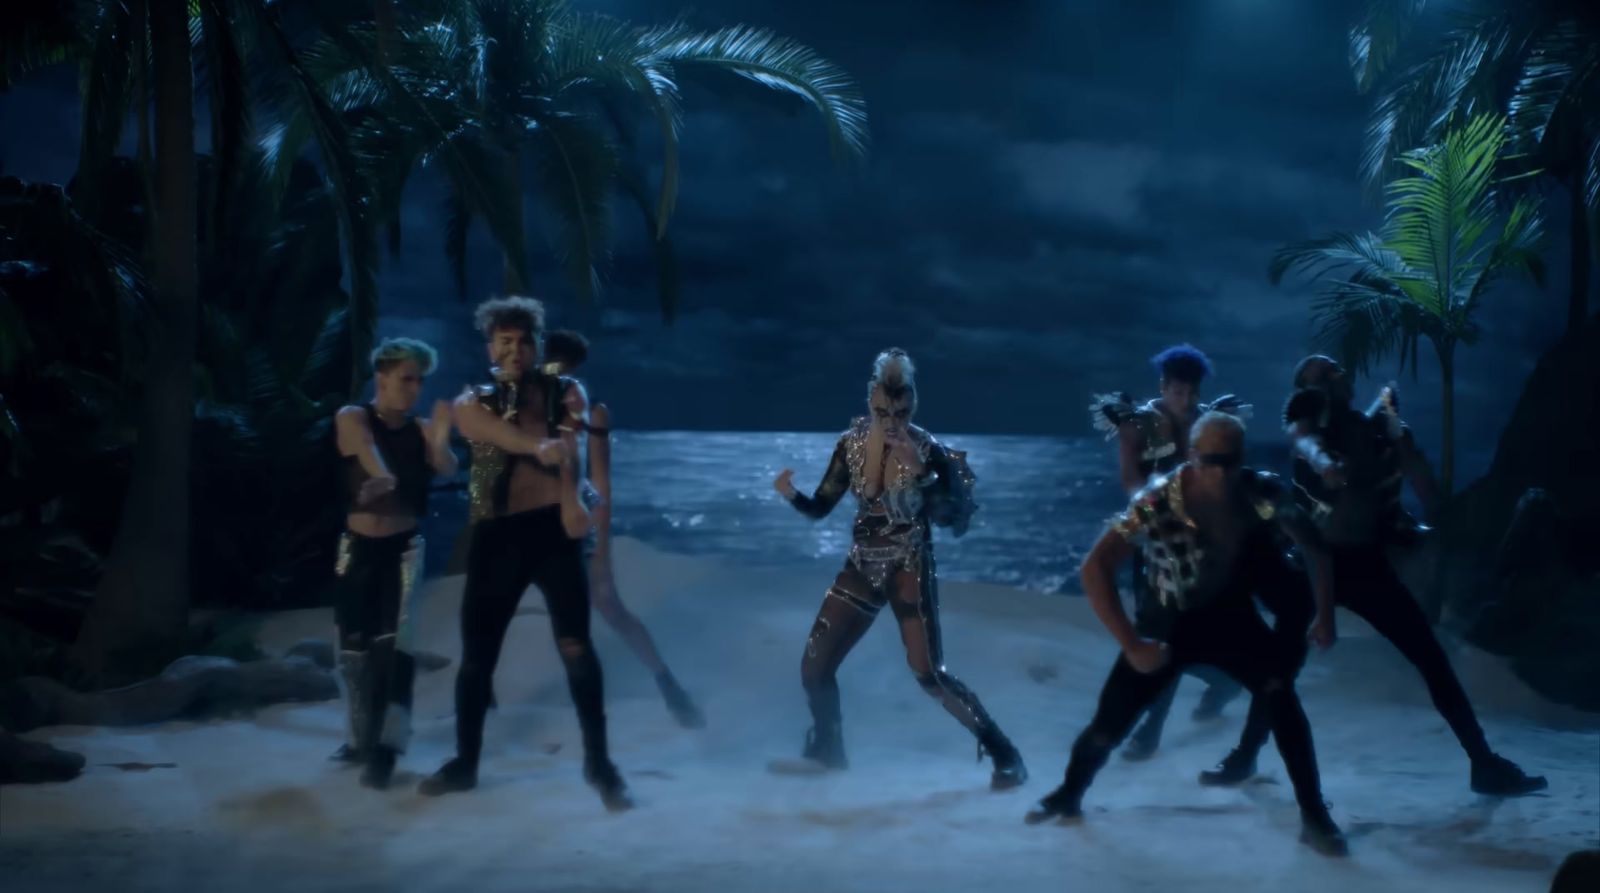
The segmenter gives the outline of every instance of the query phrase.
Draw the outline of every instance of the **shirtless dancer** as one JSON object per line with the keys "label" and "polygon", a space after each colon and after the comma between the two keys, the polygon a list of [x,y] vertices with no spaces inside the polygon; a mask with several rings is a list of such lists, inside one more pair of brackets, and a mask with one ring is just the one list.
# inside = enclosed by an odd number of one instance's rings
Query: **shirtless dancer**
{"label": "shirtless dancer", "polygon": [[624,783],[609,756],[601,667],[590,639],[590,602],[581,544],[593,523],[581,499],[575,433],[560,427],[570,411],[583,412],[575,380],[543,374],[537,366],[544,321],[543,305],[524,296],[488,300],[476,310],[477,327],[485,336],[495,382],[471,388],[455,402],[456,423],[473,448],[470,487],[472,529],[461,615],[463,654],[456,680],[457,755],[421,784],[422,794],[435,795],[475,788],[494,670],[508,629],[526,587],[537,584],[544,598],[582,732],[585,777],[612,812],[632,808]]}

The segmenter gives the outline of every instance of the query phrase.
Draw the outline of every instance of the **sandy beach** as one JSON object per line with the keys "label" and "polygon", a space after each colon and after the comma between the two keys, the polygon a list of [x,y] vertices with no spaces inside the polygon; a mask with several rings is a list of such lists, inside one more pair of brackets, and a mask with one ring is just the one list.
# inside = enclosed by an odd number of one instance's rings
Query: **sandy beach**
{"label": "sandy beach", "polygon": [[[1086,722],[1116,649],[1082,600],[977,584],[946,584],[943,591],[947,666],[974,688],[1022,750],[1033,776],[1024,790],[994,795],[970,737],[914,684],[891,623],[880,622],[841,671],[850,771],[819,777],[781,777],[766,771],[769,760],[796,757],[808,720],[797,675],[802,643],[835,563],[822,561],[764,570],[664,553],[629,539],[618,543],[619,588],[709,716],[708,731],[683,731],[671,721],[648,674],[596,616],[615,758],[640,804],[631,814],[608,815],[581,778],[577,729],[539,596],[531,591],[511,631],[496,681],[500,710],[490,715],[479,790],[436,800],[417,796],[414,783],[453,751],[452,667],[419,678],[416,736],[393,791],[371,792],[326,757],[343,739],[339,703],[275,706],[250,717],[124,729],[53,727],[27,736],[86,754],[85,775],[67,784],[0,788],[0,876],[7,893],[78,890],[871,891],[1065,890],[1542,891],[1568,851],[1600,845],[1600,720],[1541,702],[1492,657],[1459,647],[1452,654],[1495,748],[1551,780],[1548,795],[1500,802],[1469,792],[1466,761],[1409,665],[1351,615],[1341,614],[1341,643],[1309,663],[1301,687],[1314,729],[1327,799],[1351,838],[1352,858],[1333,863],[1297,843],[1298,816],[1276,752],[1263,754],[1263,778],[1239,790],[1201,789],[1193,779],[1231,747],[1246,707],[1236,700],[1221,723],[1191,723],[1198,681],[1181,689],[1161,754],[1146,764],[1112,761],[1089,794],[1083,827],[1024,827],[1022,813],[1058,782],[1071,741]],[[460,578],[438,578],[425,586],[423,647],[456,658]],[[258,638],[270,653],[308,637],[332,640],[331,610],[263,617]]]}

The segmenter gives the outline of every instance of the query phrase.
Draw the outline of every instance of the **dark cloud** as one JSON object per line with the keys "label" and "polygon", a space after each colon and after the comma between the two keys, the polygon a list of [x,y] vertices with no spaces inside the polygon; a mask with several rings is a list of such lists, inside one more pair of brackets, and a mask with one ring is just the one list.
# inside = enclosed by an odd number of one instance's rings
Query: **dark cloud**
{"label": "dark cloud", "polygon": [[[921,363],[928,423],[946,429],[1082,433],[1089,389],[1151,387],[1146,357],[1170,341],[1192,340],[1214,355],[1218,389],[1244,392],[1269,411],[1282,401],[1289,369],[1307,344],[1306,288],[1268,284],[1266,266],[1276,246],[1328,230],[1365,228],[1379,222],[1355,175],[1369,99],[1356,94],[1347,65],[1346,27],[1362,5],[1354,0],[1310,4],[1232,0],[1091,0],[1087,2],[698,0],[691,10],[644,0],[580,0],[576,5],[654,23],[679,17],[706,28],[743,22],[775,28],[844,65],[859,79],[870,104],[873,150],[864,164],[836,163],[810,110],[741,79],[686,72],[681,196],[671,229],[683,284],[683,316],[670,328],[659,321],[651,247],[632,208],[619,208],[602,312],[573,306],[568,286],[547,255],[539,254],[533,282],[557,320],[582,325],[596,340],[590,379],[629,424],[657,427],[833,428],[856,407],[872,354],[889,343],[908,348]],[[405,209],[406,249],[383,273],[385,329],[415,328],[437,334],[448,355],[440,380],[478,375],[481,351],[442,259],[438,184],[418,176]],[[1560,319],[1556,298],[1524,289],[1497,299],[1484,318],[1496,328],[1463,361],[1461,425],[1475,437],[1497,430],[1534,352],[1547,342],[1551,325],[1528,322],[1531,306]],[[41,123],[41,145],[3,154],[39,166],[74,153],[75,121],[57,100]],[[472,240],[468,293],[476,300],[497,286],[500,261],[480,232]],[[1427,359],[1409,405],[1426,439],[1436,432],[1435,373]],[[0,97],[0,124],[10,145],[20,119],[11,97]]]}

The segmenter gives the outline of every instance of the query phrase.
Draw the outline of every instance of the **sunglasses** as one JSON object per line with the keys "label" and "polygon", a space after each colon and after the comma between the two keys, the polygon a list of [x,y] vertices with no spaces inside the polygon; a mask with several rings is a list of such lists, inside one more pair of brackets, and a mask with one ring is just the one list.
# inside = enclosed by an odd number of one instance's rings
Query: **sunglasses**
{"label": "sunglasses", "polygon": [[1238,452],[1227,452],[1225,453],[1201,453],[1196,456],[1198,463],[1205,466],[1224,468],[1232,468],[1241,465],[1243,460],[1242,454]]}

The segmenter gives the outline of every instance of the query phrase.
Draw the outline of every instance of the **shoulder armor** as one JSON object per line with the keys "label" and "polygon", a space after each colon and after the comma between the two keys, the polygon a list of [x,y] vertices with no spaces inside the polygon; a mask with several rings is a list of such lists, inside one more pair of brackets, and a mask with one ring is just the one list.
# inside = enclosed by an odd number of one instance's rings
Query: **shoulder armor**
{"label": "shoulder armor", "polygon": [[1286,402],[1283,413],[1283,422],[1286,429],[1290,429],[1300,422],[1308,422],[1319,428],[1324,427],[1330,406],[1326,393],[1319,389],[1305,388],[1294,393]]}
{"label": "shoulder armor", "polygon": [[1108,440],[1116,436],[1122,425],[1132,420],[1137,411],[1130,395],[1124,392],[1093,394],[1089,406],[1091,426],[1096,430],[1105,433]]}
{"label": "shoulder armor", "polygon": [[1203,412],[1208,411],[1226,413],[1242,420],[1250,420],[1253,416],[1253,405],[1245,402],[1238,395],[1226,394],[1219,397],[1207,404],[1202,404],[1201,408]]}

